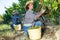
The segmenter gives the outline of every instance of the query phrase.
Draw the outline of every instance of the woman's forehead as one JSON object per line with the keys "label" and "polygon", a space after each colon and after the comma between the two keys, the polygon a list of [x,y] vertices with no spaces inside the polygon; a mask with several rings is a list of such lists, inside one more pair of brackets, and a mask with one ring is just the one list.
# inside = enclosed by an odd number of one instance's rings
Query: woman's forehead
{"label": "woman's forehead", "polygon": [[33,5],[31,2],[29,5]]}

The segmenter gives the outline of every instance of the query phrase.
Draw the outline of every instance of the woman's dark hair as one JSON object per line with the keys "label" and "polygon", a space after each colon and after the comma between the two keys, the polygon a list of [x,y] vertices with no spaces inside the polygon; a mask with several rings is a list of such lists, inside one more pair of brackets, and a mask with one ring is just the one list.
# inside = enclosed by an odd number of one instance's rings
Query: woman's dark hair
{"label": "woman's dark hair", "polygon": [[28,7],[29,5],[30,4],[26,5],[25,9],[28,10],[30,8]]}
{"label": "woman's dark hair", "polygon": [[29,7],[28,8],[29,4],[33,4],[33,2],[31,1],[27,1],[25,7],[26,11],[27,9],[28,11]]}

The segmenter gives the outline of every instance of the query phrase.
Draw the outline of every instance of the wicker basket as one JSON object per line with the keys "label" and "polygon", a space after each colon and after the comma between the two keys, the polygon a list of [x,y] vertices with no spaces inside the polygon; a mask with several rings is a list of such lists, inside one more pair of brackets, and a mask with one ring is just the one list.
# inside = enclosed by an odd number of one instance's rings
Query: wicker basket
{"label": "wicker basket", "polygon": [[19,30],[21,30],[21,24],[17,24],[19,25],[14,25],[14,29],[18,31]]}
{"label": "wicker basket", "polygon": [[32,40],[36,40],[41,38],[41,26],[40,28],[34,29],[32,29],[28,30],[30,40],[31,39]]}

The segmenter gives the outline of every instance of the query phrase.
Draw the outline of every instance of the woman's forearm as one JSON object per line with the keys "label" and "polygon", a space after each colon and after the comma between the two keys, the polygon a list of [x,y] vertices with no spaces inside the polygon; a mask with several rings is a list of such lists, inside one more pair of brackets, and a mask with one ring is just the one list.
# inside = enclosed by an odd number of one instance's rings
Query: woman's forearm
{"label": "woman's forearm", "polygon": [[42,14],[42,13],[39,14],[35,17],[38,18],[43,15]]}

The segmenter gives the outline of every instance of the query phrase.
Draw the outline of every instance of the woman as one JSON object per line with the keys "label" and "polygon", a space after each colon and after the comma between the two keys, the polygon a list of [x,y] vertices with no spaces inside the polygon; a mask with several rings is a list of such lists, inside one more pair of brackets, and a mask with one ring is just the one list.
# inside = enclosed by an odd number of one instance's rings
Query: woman
{"label": "woman", "polygon": [[[27,10],[25,15],[24,24],[24,31],[28,36],[28,27],[29,29],[32,25],[33,23],[34,25],[34,19],[35,20],[37,20],[41,15],[42,17],[42,13],[43,13],[41,9],[41,11],[38,15],[32,14],[34,13],[32,9],[33,9],[33,2],[29,1],[26,3],[26,10]],[[35,24],[40,25],[41,27],[41,22],[36,22]]]}

